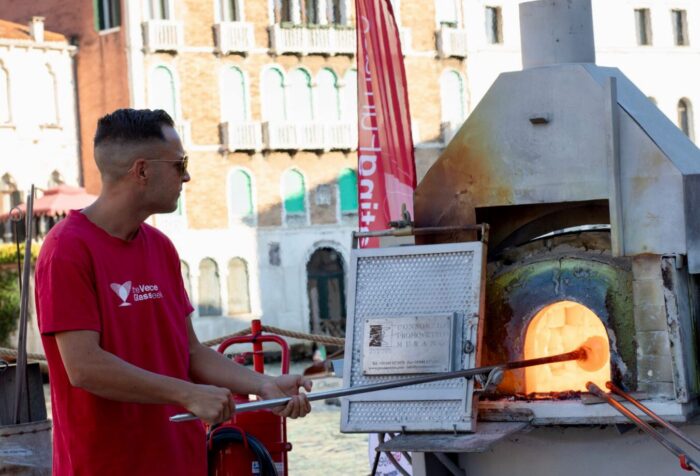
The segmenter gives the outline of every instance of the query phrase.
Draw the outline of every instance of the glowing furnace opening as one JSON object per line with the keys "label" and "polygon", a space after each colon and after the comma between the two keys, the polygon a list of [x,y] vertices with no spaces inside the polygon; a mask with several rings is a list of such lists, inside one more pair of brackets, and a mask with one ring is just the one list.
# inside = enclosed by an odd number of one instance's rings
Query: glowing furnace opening
{"label": "glowing furnace opening", "polygon": [[[545,307],[533,318],[528,327],[525,340],[524,359],[532,359],[567,352],[577,348],[591,336],[601,336],[608,342],[607,332],[601,320],[588,308],[578,303],[570,301],[561,301]],[[609,344],[606,349],[605,364],[601,369],[591,372],[584,370],[574,361],[556,363],[526,368],[525,377],[526,394],[571,391],[586,391],[585,383],[591,381],[604,388],[607,381],[611,380]]]}

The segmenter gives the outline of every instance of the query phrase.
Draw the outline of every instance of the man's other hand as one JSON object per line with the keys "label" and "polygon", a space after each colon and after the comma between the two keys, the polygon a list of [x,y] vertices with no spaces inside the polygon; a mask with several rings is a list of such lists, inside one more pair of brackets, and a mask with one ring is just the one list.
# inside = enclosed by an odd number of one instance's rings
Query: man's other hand
{"label": "man's other hand", "polygon": [[235,404],[230,390],[225,388],[209,385],[194,384],[191,390],[185,398],[183,406],[189,411],[207,424],[211,425],[227,421],[231,418],[235,411]]}
{"label": "man's other hand", "polygon": [[312,387],[312,381],[299,375],[284,375],[270,379],[260,389],[260,396],[264,399],[270,399],[288,396],[293,397],[286,406],[276,407],[272,409],[273,413],[280,416],[292,418],[305,417],[311,410],[311,405],[305,393],[300,393],[298,388],[303,387],[306,391],[310,391]]}

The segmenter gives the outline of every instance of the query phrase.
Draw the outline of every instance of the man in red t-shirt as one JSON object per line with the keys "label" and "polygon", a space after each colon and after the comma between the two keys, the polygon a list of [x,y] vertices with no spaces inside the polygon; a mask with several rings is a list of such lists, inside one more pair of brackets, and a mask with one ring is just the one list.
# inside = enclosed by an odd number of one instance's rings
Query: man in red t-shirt
{"label": "man in red t-shirt", "polygon": [[50,231],[42,247],[36,266],[36,298],[38,318],[50,371],[54,433],[53,471],[57,475],[204,475],[206,471],[206,445],[203,425],[200,421],[172,424],[168,417],[187,410],[211,425],[229,419],[235,410],[231,392],[271,398],[292,395],[289,405],[274,410],[277,414],[294,418],[306,415],[311,407],[305,395],[298,392],[299,386],[310,390],[310,381],[294,374],[274,378],[248,370],[199,343],[189,317],[193,310],[183,285],[178,254],[167,236],[143,222],[152,214],[174,212],[184,182],[188,182],[187,159],[170,117],[163,111],[122,109],[99,119],[94,141],[96,162],[104,185],[98,199],[83,211],[73,211]]}

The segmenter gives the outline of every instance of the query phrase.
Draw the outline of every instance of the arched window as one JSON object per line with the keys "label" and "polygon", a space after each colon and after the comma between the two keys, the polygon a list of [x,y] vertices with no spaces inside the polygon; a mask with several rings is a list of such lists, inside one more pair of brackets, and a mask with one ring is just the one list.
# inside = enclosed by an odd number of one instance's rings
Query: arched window
{"label": "arched window", "polygon": [[311,78],[308,72],[302,69],[296,69],[290,74],[288,100],[289,98],[290,111],[294,111],[294,116],[296,121],[301,122],[307,121],[308,122],[313,120],[313,107],[311,85]]}
{"label": "arched window", "polygon": [[46,65],[42,69],[40,76],[37,80],[36,87],[33,94],[37,106],[35,110],[39,117],[39,123],[45,125],[58,125],[57,88],[56,77],[50,66]]}
{"label": "arched window", "polygon": [[199,269],[199,316],[218,316],[222,314],[221,307],[220,280],[218,268],[215,261],[210,258],[205,258],[200,262]]}
{"label": "arched window", "polygon": [[693,139],[693,121],[692,106],[689,100],[684,98],[679,100],[677,108],[678,116],[678,126],[689,138]]}
{"label": "arched window", "polygon": [[346,7],[345,0],[327,0],[328,18],[328,23],[332,24],[343,25],[347,23],[347,17],[345,7]]}
{"label": "arched window", "polygon": [[343,93],[343,116],[354,123],[356,123],[358,111],[357,104],[357,69],[349,69],[345,75],[345,85]]}
{"label": "arched window", "polygon": [[152,109],[161,109],[167,112],[173,119],[177,119],[177,107],[175,83],[174,77],[170,69],[165,66],[158,66],[152,71],[151,76],[149,100]]}
{"label": "arched window", "polygon": [[0,212],[5,213],[9,212],[11,208],[19,204],[22,200],[16,200],[19,196],[17,193],[17,186],[15,181],[12,176],[6,173],[2,177],[0,180]]}
{"label": "arched window", "polygon": [[325,122],[333,122],[340,120],[340,102],[339,91],[337,85],[337,78],[334,72],[330,69],[324,68],[319,73],[317,79],[317,96],[319,107],[319,112],[318,120]]}
{"label": "arched window", "polygon": [[320,14],[318,0],[305,0],[306,8],[306,24],[317,24],[321,23],[321,16]]}
{"label": "arched window", "polygon": [[340,200],[340,207],[341,213],[356,213],[358,209],[358,201],[357,176],[354,170],[348,168],[342,170],[339,176],[338,181]]}
{"label": "arched window", "polygon": [[233,22],[236,21],[242,21],[241,11],[240,6],[237,0],[218,0],[219,14],[219,18],[223,21]]}
{"label": "arched window", "polygon": [[263,119],[267,121],[284,121],[286,117],[285,90],[284,85],[284,77],[282,72],[276,68],[269,68],[263,73],[262,84],[263,107],[262,112]]}
{"label": "arched window", "polygon": [[297,0],[275,0],[276,8],[279,13],[279,22],[299,22],[301,17],[300,13],[298,9],[300,6],[301,2]]}
{"label": "arched window", "polygon": [[465,104],[464,87],[462,77],[459,72],[452,70],[444,71],[440,79],[441,99],[442,122],[448,122],[455,125],[461,125],[465,117]]}
{"label": "arched window", "polygon": [[306,210],[305,203],[305,183],[303,175],[298,170],[291,170],[286,172],[283,178],[283,184],[284,210],[287,215],[304,214]]}
{"label": "arched window", "polygon": [[246,84],[245,77],[242,71],[236,67],[225,68],[222,74],[221,88],[222,102],[222,117],[225,122],[242,122],[248,119],[247,89]]}
{"label": "arched window", "polygon": [[9,74],[0,61],[0,123],[7,123],[11,122],[10,92],[9,91]]}
{"label": "arched window", "polygon": [[171,18],[171,14],[170,9],[169,0],[149,0],[149,10],[150,18],[154,20],[166,20]]}
{"label": "arched window", "polygon": [[228,198],[230,218],[231,221],[239,220],[242,218],[252,218],[254,213],[252,196],[251,179],[249,175],[244,171],[240,169],[230,171],[228,185]]}
{"label": "arched window", "polygon": [[181,260],[180,263],[180,267],[183,284],[190,300],[192,295],[191,290],[191,286],[190,267],[186,262]]}
{"label": "arched window", "polygon": [[250,313],[249,279],[247,263],[242,258],[234,258],[230,260],[228,267],[228,313],[234,315]]}

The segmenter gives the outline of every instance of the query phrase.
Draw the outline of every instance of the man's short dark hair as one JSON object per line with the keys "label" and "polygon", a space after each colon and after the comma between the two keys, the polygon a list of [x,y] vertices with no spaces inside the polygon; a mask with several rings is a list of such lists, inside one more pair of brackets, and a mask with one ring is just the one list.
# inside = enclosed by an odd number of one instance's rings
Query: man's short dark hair
{"label": "man's short dark hair", "polygon": [[168,113],[160,109],[153,110],[147,109],[119,109],[98,119],[97,128],[94,139],[94,146],[112,142],[132,142],[153,139],[165,140],[162,130],[163,126],[174,127],[174,121]]}

